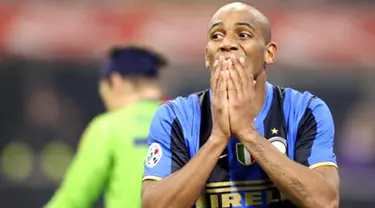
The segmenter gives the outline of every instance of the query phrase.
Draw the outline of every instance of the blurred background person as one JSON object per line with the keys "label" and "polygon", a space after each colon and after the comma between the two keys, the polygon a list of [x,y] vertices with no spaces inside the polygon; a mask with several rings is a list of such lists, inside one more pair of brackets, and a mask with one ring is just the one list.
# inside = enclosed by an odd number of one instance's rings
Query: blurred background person
{"label": "blurred background person", "polygon": [[52,208],[83,207],[91,207],[104,191],[106,207],[140,207],[140,195],[141,179],[143,172],[143,164],[146,154],[148,129],[155,110],[160,105],[161,91],[157,80],[158,70],[166,66],[167,62],[164,57],[150,50],[133,46],[135,47],[114,48],[110,53],[109,61],[101,73],[101,78],[99,86],[101,98],[109,112],[98,116],[90,123],[84,133],[76,155],[73,160],[58,190],[46,207]]}
{"label": "blurred background person", "polygon": [[[207,21],[213,12],[228,1],[224,0],[206,1],[193,1],[184,0],[172,1],[162,0],[158,1],[96,0],[56,1],[0,0],[0,207],[10,208],[31,207],[40,208],[49,201],[60,183],[77,149],[81,134],[93,118],[106,110],[98,96],[97,69],[102,66],[110,46],[119,43],[142,43],[156,49],[166,56],[170,63],[169,70],[161,70],[159,80],[165,96],[170,97],[189,94],[209,87],[209,72],[204,65],[204,50],[207,34],[199,32],[207,30]],[[371,179],[375,174],[373,155],[374,134],[370,129],[375,126],[375,122],[370,112],[375,112],[375,58],[375,0],[352,1],[344,0],[263,0],[259,1],[246,1],[261,9],[270,18],[274,40],[279,44],[277,63],[268,69],[268,77],[274,84],[291,87],[303,91],[308,90],[323,99],[330,108],[335,120],[337,158],[341,177],[340,208],[362,207],[375,207],[375,181]],[[359,125],[361,136],[354,131]]]}

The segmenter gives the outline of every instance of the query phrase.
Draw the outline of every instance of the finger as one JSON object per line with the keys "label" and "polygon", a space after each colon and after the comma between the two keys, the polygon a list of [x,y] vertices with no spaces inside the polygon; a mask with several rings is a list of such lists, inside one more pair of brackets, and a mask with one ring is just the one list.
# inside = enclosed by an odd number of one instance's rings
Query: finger
{"label": "finger", "polygon": [[234,81],[232,82],[233,86],[230,86],[229,90],[240,90],[242,89],[241,85],[241,81],[239,76],[238,75],[238,74],[234,68],[233,63],[231,59],[229,59],[227,60],[228,68],[228,74],[229,76],[228,85],[230,80]]}
{"label": "finger", "polygon": [[250,66],[249,67],[249,63],[246,62],[244,57],[240,57],[239,62],[240,60],[240,64],[244,67],[245,70],[244,71],[246,75],[246,80],[247,85],[245,89],[247,89],[244,91],[251,94],[255,93],[255,85],[256,81],[254,79],[253,72]]}
{"label": "finger", "polygon": [[241,87],[242,91],[244,91],[246,90],[249,83],[248,82],[248,75],[246,74],[247,68],[246,68],[240,63],[239,59],[234,56],[231,57],[233,64],[234,68],[240,83],[241,83]]}
{"label": "finger", "polygon": [[232,102],[236,102],[238,99],[239,93],[237,89],[236,88],[236,82],[234,78],[233,77],[237,76],[233,74],[235,74],[235,70],[234,69],[226,71],[228,72],[228,99],[230,103]]}
{"label": "finger", "polygon": [[246,78],[248,79],[252,78],[250,77],[252,74],[251,68],[250,70],[249,68],[249,63],[247,63],[245,58],[244,57],[240,57],[239,59],[240,65],[243,67],[244,71],[245,75],[246,73]]}
{"label": "finger", "polygon": [[216,96],[215,97],[219,100],[226,99],[225,94],[226,96],[227,87],[227,83],[225,75],[225,70],[221,70],[219,74],[220,74],[217,88],[216,92]]}
{"label": "finger", "polygon": [[220,57],[220,59],[218,60],[216,59],[213,66],[211,78],[211,89],[214,93],[216,91],[218,84],[218,83],[220,76],[220,71],[222,70],[223,62],[224,57]]}
{"label": "finger", "polygon": [[228,89],[227,91],[228,86],[227,77],[229,75],[225,75],[229,72],[225,70],[222,70],[220,74],[220,78],[218,86],[218,88],[216,96],[212,97],[215,99],[213,101],[218,105],[222,106],[220,107],[222,108],[227,106],[228,94]]}
{"label": "finger", "polygon": [[210,83],[212,91],[215,91],[217,84],[217,82],[219,78],[219,74],[217,69],[219,64],[219,60],[216,59],[213,65],[213,67],[211,73],[211,78]]}
{"label": "finger", "polygon": [[230,71],[227,70],[223,71],[223,73],[224,81],[223,81],[225,88],[223,95],[223,97],[222,101],[224,106],[227,106],[228,96],[228,84],[229,76],[229,72]]}
{"label": "finger", "polygon": [[245,60],[243,57],[240,57],[239,60],[241,64],[244,68],[244,69],[248,69],[246,70],[244,70],[247,75],[248,82],[250,87],[254,87],[254,79],[252,71],[253,70],[249,70],[248,62],[247,64]]}

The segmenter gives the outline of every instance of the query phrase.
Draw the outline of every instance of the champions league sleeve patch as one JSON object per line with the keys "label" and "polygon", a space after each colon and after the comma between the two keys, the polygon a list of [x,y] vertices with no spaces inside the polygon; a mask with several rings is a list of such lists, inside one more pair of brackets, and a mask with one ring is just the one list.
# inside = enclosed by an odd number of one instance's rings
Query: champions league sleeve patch
{"label": "champions league sleeve patch", "polygon": [[152,168],[161,160],[162,154],[162,150],[161,146],[157,143],[152,143],[149,147],[148,152],[147,154],[145,163],[147,167]]}
{"label": "champions league sleeve patch", "polygon": [[278,150],[284,154],[286,154],[287,150],[287,143],[286,139],[285,139],[281,137],[273,137],[269,139],[269,142],[275,146]]}

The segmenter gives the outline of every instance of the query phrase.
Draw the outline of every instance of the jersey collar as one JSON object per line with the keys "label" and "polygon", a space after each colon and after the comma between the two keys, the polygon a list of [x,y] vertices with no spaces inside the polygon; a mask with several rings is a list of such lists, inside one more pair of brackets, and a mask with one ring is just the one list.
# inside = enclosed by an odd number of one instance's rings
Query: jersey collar
{"label": "jersey collar", "polygon": [[[266,116],[267,116],[267,112],[269,111],[272,101],[273,95],[273,85],[268,82],[266,82],[266,90],[265,101],[263,106],[261,110],[258,114],[254,120],[256,123],[261,122],[263,122]],[[212,91],[210,88],[209,92],[210,100],[211,100],[212,95]]]}

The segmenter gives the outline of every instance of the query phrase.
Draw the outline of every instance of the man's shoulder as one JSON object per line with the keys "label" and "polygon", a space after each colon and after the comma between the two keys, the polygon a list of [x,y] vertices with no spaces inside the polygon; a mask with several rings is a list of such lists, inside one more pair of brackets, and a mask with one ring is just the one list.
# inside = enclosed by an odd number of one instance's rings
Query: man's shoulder
{"label": "man's shoulder", "polygon": [[318,103],[323,104],[325,104],[323,100],[321,98],[314,94],[309,91],[303,91],[288,87],[282,87],[278,86],[274,86],[281,91],[282,96],[284,99],[284,105],[287,105],[292,108],[306,108]]}
{"label": "man's shoulder", "polygon": [[124,121],[129,120],[129,116],[131,116],[131,115],[130,111],[126,108],[122,108],[117,110],[108,112],[104,112],[97,115],[92,119],[89,125],[92,126],[113,126],[114,124],[119,122],[120,119],[121,121],[122,122],[126,122]]}
{"label": "man's shoulder", "polygon": [[196,92],[192,93],[186,96],[179,96],[173,99],[168,100],[161,104],[158,108],[155,114],[155,117],[160,119],[160,118],[172,121],[177,118],[178,122],[188,125],[195,120],[196,116],[200,113],[200,99],[203,94],[209,92],[209,90],[202,90],[204,91]]}
{"label": "man's shoulder", "polygon": [[114,117],[112,112],[105,112],[97,115],[90,121],[89,126],[89,127],[94,128],[102,128],[106,126],[109,126],[109,122],[110,124],[112,119],[113,121],[113,117]]}
{"label": "man's shoulder", "polygon": [[325,102],[321,98],[314,94],[309,91],[302,91],[292,88],[286,88],[275,86],[281,93],[284,100],[283,105],[285,116],[289,119],[286,119],[290,122],[299,122],[304,116],[313,114],[316,115],[321,116],[321,112],[325,112],[326,114],[330,114],[329,108]]}
{"label": "man's shoulder", "polygon": [[171,111],[188,111],[193,109],[196,108],[197,105],[199,105],[199,100],[202,95],[204,95],[204,93],[208,93],[209,91],[208,89],[192,93],[186,96],[177,96],[177,97],[173,99],[167,100],[160,105],[159,108],[160,110],[160,108],[164,110]]}
{"label": "man's shoulder", "polygon": [[176,98],[169,100],[163,103],[167,103],[177,105],[188,105],[194,102],[197,102],[199,98],[200,97],[208,93],[209,93],[209,89],[206,89],[201,91],[190,93],[189,95],[185,96],[177,96]]}

